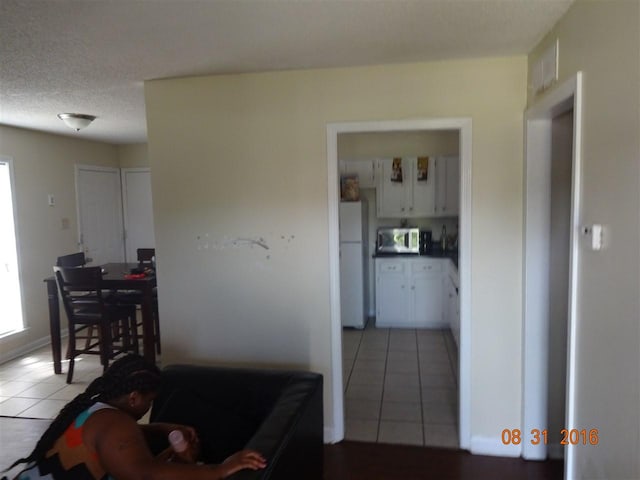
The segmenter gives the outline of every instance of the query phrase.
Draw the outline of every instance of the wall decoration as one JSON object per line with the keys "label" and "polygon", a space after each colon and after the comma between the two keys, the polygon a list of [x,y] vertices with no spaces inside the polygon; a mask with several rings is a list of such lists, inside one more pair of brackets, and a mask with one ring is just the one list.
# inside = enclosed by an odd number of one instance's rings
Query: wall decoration
{"label": "wall decoration", "polygon": [[417,181],[428,181],[428,175],[429,157],[417,157]]}
{"label": "wall decoration", "polygon": [[341,201],[359,201],[359,180],[357,175],[346,175],[341,177]]}
{"label": "wall decoration", "polygon": [[393,158],[391,178],[391,181],[401,183],[403,182],[402,159],[397,157]]}

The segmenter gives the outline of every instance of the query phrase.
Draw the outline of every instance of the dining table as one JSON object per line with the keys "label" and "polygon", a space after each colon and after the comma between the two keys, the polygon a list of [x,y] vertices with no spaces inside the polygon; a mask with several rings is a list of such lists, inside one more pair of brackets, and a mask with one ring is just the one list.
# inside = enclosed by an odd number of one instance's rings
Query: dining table
{"label": "dining table", "polygon": [[[135,291],[140,292],[140,298],[142,329],[143,357],[154,364],[156,360],[155,351],[155,334],[153,314],[154,290],[157,284],[155,275],[146,275],[142,277],[130,275],[133,269],[139,268],[138,263],[107,263],[102,266],[102,286],[103,290],[127,291]],[[47,288],[51,342],[54,372],[58,374],[62,373],[61,334],[59,297],[55,275],[44,279]]]}

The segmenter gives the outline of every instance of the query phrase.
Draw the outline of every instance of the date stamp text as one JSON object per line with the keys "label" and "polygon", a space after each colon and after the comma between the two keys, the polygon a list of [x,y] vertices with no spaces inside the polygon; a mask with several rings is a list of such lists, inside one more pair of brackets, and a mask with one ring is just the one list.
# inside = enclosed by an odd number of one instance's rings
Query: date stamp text
{"label": "date stamp text", "polygon": [[[504,445],[519,445],[524,441],[528,441],[533,445],[547,445],[549,441],[549,433],[547,429],[532,429],[528,435],[524,435],[522,431],[517,429],[504,429],[501,433],[501,440]],[[600,441],[598,429],[594,428],[590,429],[569,429],[563,428],[560,432],[560,445],[589,445],[596,446]]]}

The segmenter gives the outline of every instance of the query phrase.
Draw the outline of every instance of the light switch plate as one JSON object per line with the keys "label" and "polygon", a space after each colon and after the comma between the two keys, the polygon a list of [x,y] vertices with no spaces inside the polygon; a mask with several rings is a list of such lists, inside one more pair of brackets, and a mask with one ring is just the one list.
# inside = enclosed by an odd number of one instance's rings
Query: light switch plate
{"label": "light switch plate", "polygon": [[582,233],[589,238],[590,242],[589,247],[594,251],[599,251],[603,249],[604,245],[604,229],[602,224],[594,224],[592,225],[584,226],[582,229]]}
{"label": "light switch plate", "polygon": [[594,224],[591,228],[591,246],[592,250],[597,251],[601,250],[603,245],[603,230],[602,225]]}

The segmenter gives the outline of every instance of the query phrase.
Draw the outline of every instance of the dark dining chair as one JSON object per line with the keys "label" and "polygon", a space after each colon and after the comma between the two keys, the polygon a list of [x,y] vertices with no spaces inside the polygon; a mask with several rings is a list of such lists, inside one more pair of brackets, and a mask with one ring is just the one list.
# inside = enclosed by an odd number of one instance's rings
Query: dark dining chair
{"label": "dark dining chair", "polygon": [[[140,268],[151,267],[155,269],[155,248],[137,248],[137,257],[138,263]],[[154,303],[153,307],[154,311],[154,336],[157,354],[161,354],[161,343],[159,319],[159,314],[157,294],[157,286],[154,290]]]}
{"label": "dark dining chair", "polygon": [[[60,256],[58,257],[55,265],[61,267],[82,267],[86,266],[87,262],[84,252],[79,252]],[[94,327],[90,326],[87,330],[87,334],[85,340],[87,348],[93,340],[94,336]],[[67,358],[69,358],[69,351],[67,351]]]}
{"label": "dark dining chair", "polygon": [[[153,301],[154,341],[156,352],[159,356],[161,353],[161,341],[160,330],[159,313],[157,293],[157,288],[155,288]],[[150,267],[155,269],[154,261],[155,253],[155,248],[138,248],[137,253],[138,267],[141,268]],[[128,291],[125,293],[118,293],[118,302],[125,304],[129,304],[140,305],[142,302],[142,296],[139,292],[133,291]],[[137,327],[141,327],[141,323],[137,323]]]}
{"label": "dark dining chair", "polygon": [[83,251],[76,253],[65,255],[58,257],[56,262],[56,266],[63,267],[81,267],[86,266],[87,260]]}
{"label": "dark dining chair", "polygon": [[137,257],[138,263],[140,267],[147,266],[152,266],[154,261],[155,253],[155,248],[137,248]]}
{"label": "dark dining chair", "polygon": [[[69,365],[66,383],[72,383],[75,359],[79,355],[86,354],[99,355],[104,371],[108,366],[110,360],[121,353],[137,350],[138,343],[135,328],[135,306],[109,303],[104,300],[102,286],[102,273],[100,267],[56,267],[54,269],[59,290],[68,319]],[[90,327],[97,327],[98,335],[96,340],[89,332]],[[77,340],[88,340],[83,349],[78,346]]]}

